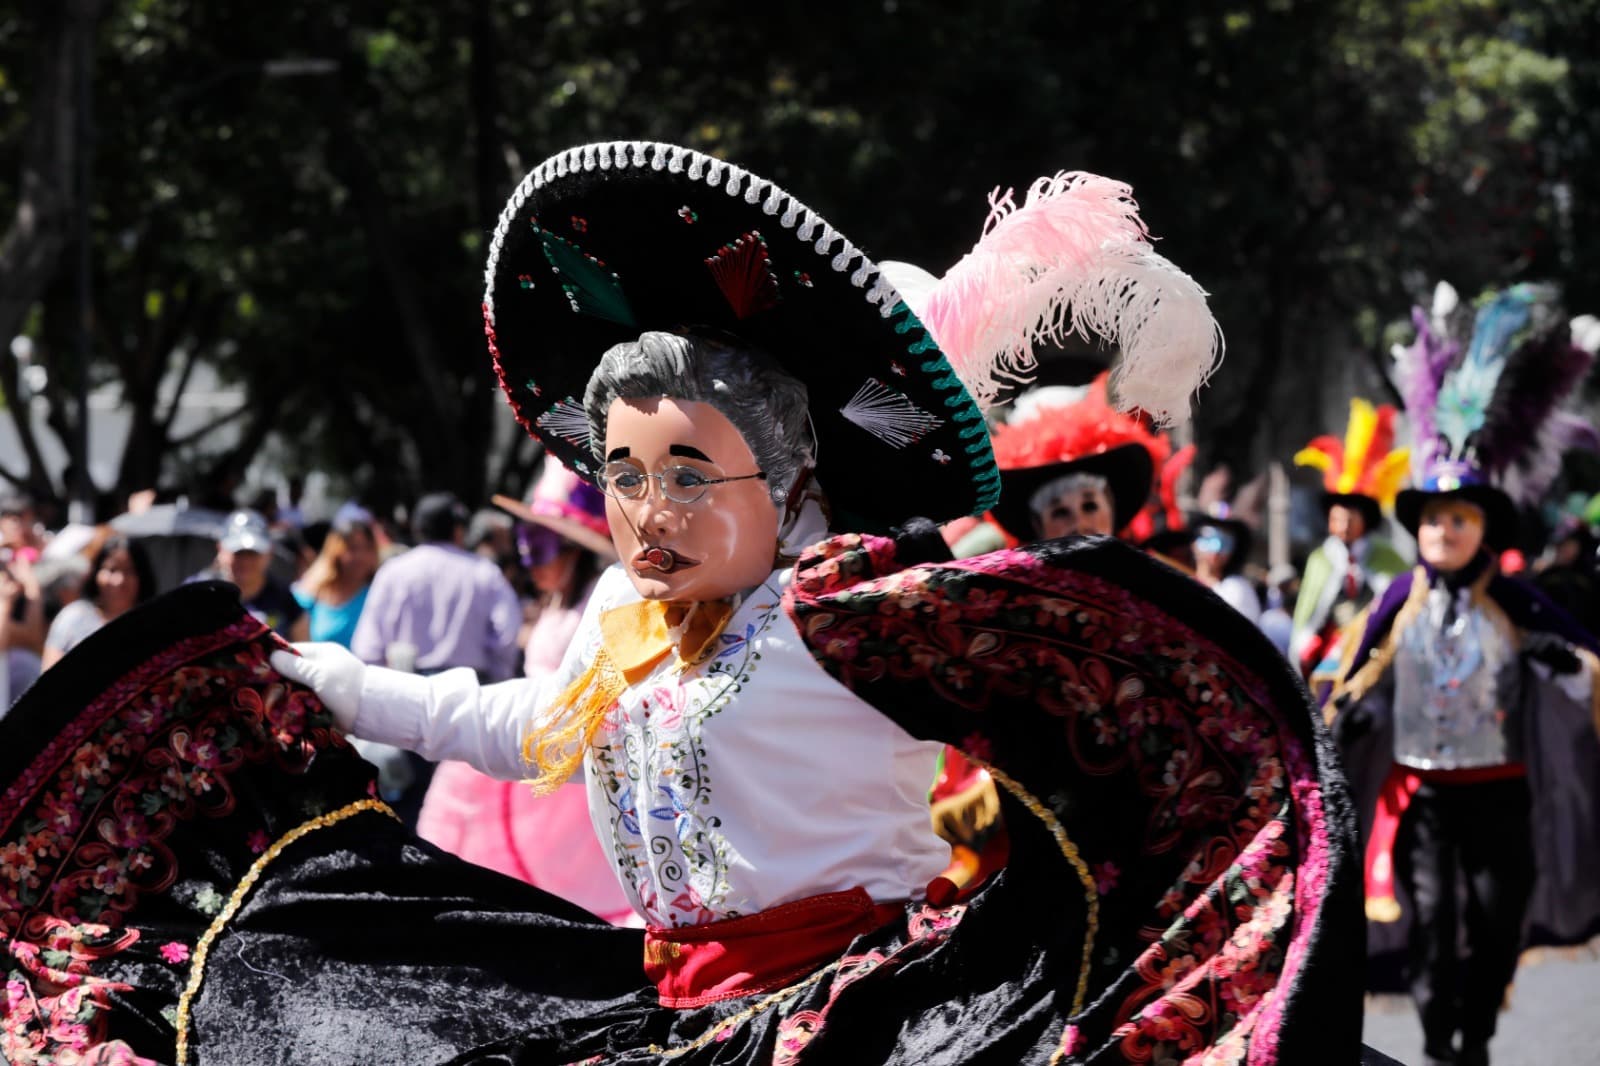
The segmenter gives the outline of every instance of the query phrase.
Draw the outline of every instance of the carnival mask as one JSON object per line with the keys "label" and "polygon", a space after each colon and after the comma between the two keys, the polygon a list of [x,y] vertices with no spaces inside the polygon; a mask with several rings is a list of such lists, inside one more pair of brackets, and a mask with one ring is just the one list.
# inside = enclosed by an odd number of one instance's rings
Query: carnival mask
{"label": "carnival mask", "polygon": [[1072,535],[1112,535],[1115,509],[1104,478],[1088,476],[1076,476],[1066,479],[1066,484],[1035,509],[1035,523],[1043,540]]}
{"label": "carnival mask", "polygon": [[1484,513],[1480,508],[1463,500],[1446,498],[1429,501],[1423,509],[1417,532],[1419,556],[1437,570],[1445,572],[1459,571],[1470,563],[1483,545],[1485,522]]}
{"label": "carnival mask", "polygon": [[1327,524],[1329,534],[1348,546],[1354,546],[1366,533],[1365,518],[1357,508],[1335,504],[1328,509]]}
{"label": "carnival mask", "polygon": [[709,403],[668,398],[624,399],[613,401],[607,416],[601,485],[607,495],[606,512],[617,553],[637,591],[648,600],[707,601],[723,599],[756,586],[772,572],[780,518],[753,452],[730,420]]}

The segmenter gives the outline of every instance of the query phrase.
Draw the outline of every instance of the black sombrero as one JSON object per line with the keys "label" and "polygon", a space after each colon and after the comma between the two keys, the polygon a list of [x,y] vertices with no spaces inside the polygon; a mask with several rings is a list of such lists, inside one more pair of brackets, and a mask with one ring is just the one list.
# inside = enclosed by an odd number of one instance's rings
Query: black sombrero
{"label": "black sombrero", "polygon": [[1105,479],[1113,504],[1113,533],[1120,533],[1148,501],[1155,469],[1147,448],[1137,443],[1129,443],[1075,459],[1000,471],[1001,499],[990,510],[991,517],[1012,537],[1025,542],[1036,541],[1038,534],[1028,502],[1037,490],[1054,480],[1076,474],[1091,475]]}
{"label": "black sombrero", "polygon": [[1414,538],[1417,534],[1423,510],[1433,500],[1457,499],[1477,506],[1484,513],[1484,543],[1492,551],[1502,551],[1514,546],[1518,521],[1516,505],[1505,492],[1487,483],[1464,483],[1430,479],[1424,483],[1432,488],[1405,488],[1396,495],[1395,517]]}
{"label": "black sombrero", "polygon": [[602,352],[645,331],[709,330],[732,335],[772,356],[807,386],[818,445],[817,477],[829,498],[837,528],[882,529],[916,513],[940,520],[986,511],[999,495],[999,480],[982,415],[929,334],[867,257],[825,220],[773,183],[730,164],[682,147],[649,142],[614,142],[573,148],[549,159],[529,173],[505,206],[490,247],[484,302],[486,328],[500,381],[520,422],[563,463],[591,480],[597,466],[581,398]]}
{"label": "black sombrero", "polygon": [[1346,493],[1324,492],[1319,500],[1324,516],[1335,506],[1344,506],[1362,515],[1367,533],[1372,533],[1381,530],[1383,519],[1383,512],[1379,501],[1372,496],[1358,493]]}

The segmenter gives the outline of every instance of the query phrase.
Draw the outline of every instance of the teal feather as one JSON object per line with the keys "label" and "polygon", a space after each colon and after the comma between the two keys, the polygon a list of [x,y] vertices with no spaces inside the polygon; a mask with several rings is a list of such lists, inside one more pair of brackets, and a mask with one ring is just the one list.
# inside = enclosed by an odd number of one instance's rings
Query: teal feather
{"label": "teal feather", "polygon": [[1451,455],[1461,455],[1469,437],[1483,427],[1492,399],[1508,358],[1526,338],[1532,325],[1534,305],[1544,298],[1544,288],[1522,283],[1499,293],[1478,310],[1468,351],[1459,366],[1450,372],[1440,389],[1437,404],[1436,429],[1451,445]]}

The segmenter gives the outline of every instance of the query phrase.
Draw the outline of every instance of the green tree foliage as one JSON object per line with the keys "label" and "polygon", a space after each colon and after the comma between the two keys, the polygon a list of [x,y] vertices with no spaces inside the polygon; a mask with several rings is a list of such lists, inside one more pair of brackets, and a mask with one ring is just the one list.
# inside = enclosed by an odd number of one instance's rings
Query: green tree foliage
{"label": "green tree foliage", "polygon": [[[1600,0],[1254,0],[1069,5],[1002,0],[972,6],[917,0],[765,6],[710,0],[337,0],[285,6],[214,0],[125,0],[108,5],[97,50],[94,205],[98,376],[119,382],[137,421],[116,488],[237,478],[270,427],[284,431],[299,466],[339,470],[378,502],[446,484],[476,499],[525,477],[531,448],[496,449],[493,427],[503,422],[477,318],[485,239],[512,184],[548,153],[590,139],[674,140],[735,159],[797,191],[873,254],[945,269],[981,234],[987,192],[1063,168],[1096,170],[1131,182],[1163,250],[1212,290],[1229,343],[1227,363],[1200,407],[1199,435],[1214,457],[1246,470],[1324,427],[1259,412],[1349,388],[1350,375],[1330,379],[1310,353],[1357,353],[1369,391],[1379,388],[1380,326],[1443,274],[1464,290],[1524,276],[1565,280],[1579,305],[1600,305],[1600,258],[1581,237],[1599,222],[1591,172],[1600,135]],[[173,439],[169,395],[201,357],[250,390],[237,448],[219,452],[205,437]],[[0,98],[30,101],[19,81],[22,22],[0,16]],[[44,298],[38,341],[51,351],[70,343],[71,290],[59,283]],[[8,137],[0,148],[1,184],[19,165]],[[333,60],[332,74],[283,61]],[[14,133],[17,119],[2,109],[0,132]]]}

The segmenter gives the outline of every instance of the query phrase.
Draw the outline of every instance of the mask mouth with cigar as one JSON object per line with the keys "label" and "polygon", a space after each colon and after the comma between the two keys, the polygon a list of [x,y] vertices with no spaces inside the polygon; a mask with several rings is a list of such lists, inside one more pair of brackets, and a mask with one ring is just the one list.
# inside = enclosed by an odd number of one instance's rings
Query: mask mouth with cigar
{"label": "mask mouth with cigar", "polygon": [[654,571],[663,574],[670,574],[676,571],[700,565],[698,561],[680,555],[671,549],[659,546],[653,546],[641,550],[631,561],[632,570],[638,574],[644,574]]}

